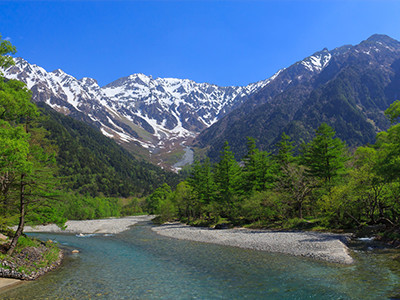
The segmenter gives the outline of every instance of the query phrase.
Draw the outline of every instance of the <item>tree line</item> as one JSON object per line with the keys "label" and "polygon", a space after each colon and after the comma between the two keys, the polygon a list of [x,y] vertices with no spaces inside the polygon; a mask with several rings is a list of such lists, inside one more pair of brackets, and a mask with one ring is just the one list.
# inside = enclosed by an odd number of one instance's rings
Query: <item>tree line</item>
{"label": "tree line", "polygon": [[233,225],[263,227],[315,226],[321,228],[353,228],[382,223],[394,228],[399,227],[400,209],[400,124],[397,124],[400,116],[400,101],[395,101],[385,113],[392,123],[389,130],[378,134],[374,145],[363,146],[351,151],[344,142],[335,136],[335,132],[331,127],[324,123],[316,130],[314,139],[296,149],[289,136],[283,134],[274,154],[258,150],[254,138],[248,138],[246,156],[238,163],[227,142],[220,153],[219,160],[213,164],[207,157],[203,162],[196,161],[193,166],[187,179],[181,182],[173,192],[166,183],[146,199],[147,208],[150,213],[160,214],[161,221],[177,219],[193,225],[213,225],[223,222]]}

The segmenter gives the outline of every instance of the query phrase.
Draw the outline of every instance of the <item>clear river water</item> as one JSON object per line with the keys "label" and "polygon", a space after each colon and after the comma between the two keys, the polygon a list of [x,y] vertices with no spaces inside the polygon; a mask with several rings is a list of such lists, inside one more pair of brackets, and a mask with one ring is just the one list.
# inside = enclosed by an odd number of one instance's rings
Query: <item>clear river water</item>
{"label": "clear river water", "polygon": [[60,268],[35,281],[22,284],[15,288],[0,294],[0,299],[400,299],[400,264],[391,258],[397,254],[384,250],[360,250],[364,243],[352,247],[352,254],[358,263],[347,266],[315,261],[308,259],[291,256],[210,244],[178,240],[160,236],[151,231],[151,223],[143,223],[134,226],[129,230],[117,235],[106,235],[102,234],[83,237],[69,234],[31,234],[43,240],[51,239],[59,243],[70,253],[72,249],[78,249],[81,253],[68,255]]}

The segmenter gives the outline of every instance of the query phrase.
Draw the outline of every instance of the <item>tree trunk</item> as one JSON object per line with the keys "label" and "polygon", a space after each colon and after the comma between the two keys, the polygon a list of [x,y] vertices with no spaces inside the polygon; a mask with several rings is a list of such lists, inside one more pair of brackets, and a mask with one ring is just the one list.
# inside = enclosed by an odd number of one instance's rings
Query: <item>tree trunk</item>
{"label": "tree trunk", "polygon": [[299,202],[299,208],[298,206],[299,210],[299,219],[303,219],[302,205],[302,201]]}
{"label": "tree trunk", "polygon": [[25,175],[23,174],[21,175],[20,192],[20,219],[18,227],[16,232],[13,238],[9,248],[7,252],[8,255],[12,255],[17,244],[18,240],[22,233],[24,228],[25,208],[26,203],[25,202],[25,186],[24,179]]}

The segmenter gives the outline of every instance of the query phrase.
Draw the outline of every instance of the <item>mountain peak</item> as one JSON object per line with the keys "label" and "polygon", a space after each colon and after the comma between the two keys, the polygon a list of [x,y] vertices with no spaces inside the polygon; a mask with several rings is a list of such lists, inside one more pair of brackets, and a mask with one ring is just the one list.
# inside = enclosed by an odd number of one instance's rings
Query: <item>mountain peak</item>
{"label": "mountain peak", "polygon": [[368,44],[366,45],[374,44],[378,44],[383,45],[389,47],[396,48],[400,46],[400,42],[386,35],[382,34],[375,34],[371,36],[368,39],[360,43],[360,45],[363,45]]}
{"label": "mountain peak", "polygon": [[56,75],[62,75],[66,74],[63,70],[59,69],[57,69],[51,72],[52,73]]}
{"label": "mountain peak", "polygon": [[399,42],[394,39],[386,35],[382,34],[374,34],[368,38],[367,41],[374,42]]}

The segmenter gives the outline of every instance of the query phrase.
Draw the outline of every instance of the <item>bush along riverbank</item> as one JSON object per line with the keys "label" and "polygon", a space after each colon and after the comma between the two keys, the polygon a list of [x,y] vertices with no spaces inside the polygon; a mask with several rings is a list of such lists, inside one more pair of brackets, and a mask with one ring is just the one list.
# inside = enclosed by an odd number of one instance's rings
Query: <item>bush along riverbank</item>
{"label": "bush along riverbank", "polygon": [[55,244],[51,241],[44,242],[24,236],[21,236],[15,251],[11,256],[6,254],[6,250],[10,239],[4,238],[0,243],[0,278],[11,278],[23,280],[34,280],[48,272],[56,268],[61,264],[63,257],[63,251]]}

